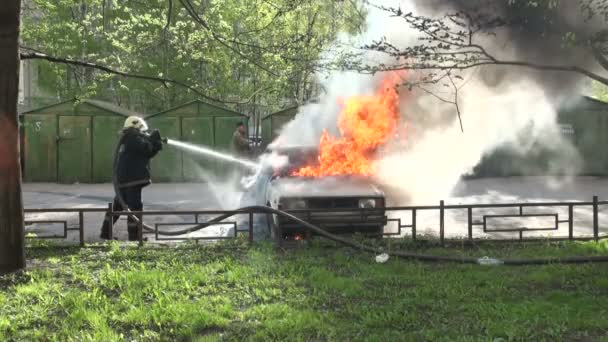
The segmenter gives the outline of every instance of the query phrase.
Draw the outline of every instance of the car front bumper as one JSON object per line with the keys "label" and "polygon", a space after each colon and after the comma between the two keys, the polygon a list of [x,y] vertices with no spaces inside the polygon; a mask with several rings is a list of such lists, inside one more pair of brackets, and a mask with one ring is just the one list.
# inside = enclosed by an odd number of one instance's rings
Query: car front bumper
{"label": "car front bumper", "polygon": [[[331,233],[353,233],[357,232],[368,233],[381,233],[383,228],[387,222],[387,218],[383,209],[341,209],[336,211],[326,210],[309,210],[285,211],[300,219],[326,230]],[[306,231],[302,224],[288,218],[278,217],[277,220],[278,225],[285,234],[292,234]]]}

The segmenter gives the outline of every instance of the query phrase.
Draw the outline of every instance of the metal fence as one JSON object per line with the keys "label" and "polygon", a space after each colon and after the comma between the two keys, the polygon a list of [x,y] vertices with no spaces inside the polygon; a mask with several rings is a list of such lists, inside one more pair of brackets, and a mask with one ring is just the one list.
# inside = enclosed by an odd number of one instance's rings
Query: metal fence
{"label": "metal fence", "polygon": [[[58,213],[77,214],[78,218],[78,223],[77,227],[69,227],[67,220],[44,220],[26,219],[24,224],[29,225],[43,223],[59,223],[64,225],[63,235],[51,235],[35,236],[31,238],[48,239],[67,238],[68,231],[79,231],[79,242],[82,247],[85,244],[84,223],[85,214],[103,213],[104,214],[110,213],[113,217],[131,214],[143,219],[139,220],[138,238],[140,245],[144,243],[143,228],[143,224],[146,216],[185,215],[193,215],[193,222],[154,223],[154,234],[157,241],[169,240],[209,240],[217,240],[237,238],[239,234],[244,232],[248,233],[249,241],[253,243],[253,216],[254,212],[250,211],[197,210],[155,211],[136,212],[114,211],[111,202],[107,208],[58,208],[46,209],[42,208],[30,209],[24,209],[24,215],[38,213]],[[164,226],[179,226],[177,225],[189,226],[207,223],[200,220],[200,216],[205,215],[212,215],[216,216],[228,214],[232,216],[240,214],[249,214],[249,220],[247,229],[238,229],[236,221],[225,221],[214,223],[209,223],[208,226],[221,225],[231,225],[235,232],[230,236],[222,235],[198,237],[193,238],[179,237],[163,238],[159,231],[159,227]],[[110,220],[109,238],[113,239],[113,229],[114,223]]]}
{"label": "metal fence", "polygon": [[[599,201],[597,195],[590,201],[548,202],[529,202],[490,204],[469,204],[447,205],[442,200],[438,205],[390,207],[384,208],[387,215],[386,223],[394,223],[397,227],[396,231],[384,231],[384,236],[402,236],[409,232],[409,236],[414,240],[424,239],[417,231],[419,226],[418,217],[423,211],[437,211],[439,216],[438,239],[442,245],[445,241],[514,241],[513,239],[491,239],[475,236],[473,227],[480,226],[484,233],[517,232],[519,237],[516,241],[549,240],[597,240],[608,237],[600,234],[599,223],[599,206],[608,205],[608,201]],[[241,233],[248,233],[249,242],[253,242],[254,226],[254,215],[268,215],[262,209],[248,210],[189,210],[130,212],[144,219],[153,216],[180,215],[192,215],[192,221],[167,223],[169,222],[154,223],[154,235],[157,241],[171,240],[216,240],[237,238]],[[80,208],[24,209],[25,214],[44,213],[72,213],[78,216],[78,227],[70,227],[67,220],[26,220],[26,224],[44,223],[63,224],[63,234],[37,236],[37,238],[54,239],[67,238],[69,231],[78,231],[80,245],[85,245],[84,216],[89,214],[110,213],[114,216],[127,215],[122,211],[114,211],[111,202],[107,208]],[[229,219],[219,222],[209,223],[209,226],[220,225],[230,225],[234,231],[231,235],[188,237],[163,237],[158,230],[162,226],[189,226],[208,223],[202,216],[228,215]],[[489,229],[488,220],[510,218],[533,218],[535,217],[551,218],[553,223],[551,226],[535,228],[525,227],[512,227],[504,229]],[[446,239],[446,230],[445,219],[447,211],[464,211],[467,216],[467,232],[466,237]],[[360,214],[362,221],[372,211],[376,213],[378,209],[357,208],[355,209],[311,209],[287,210],[286,212],[302,217],[313,217],[317,214],[347,212]],[[576,236],[574,229],[574,210],[582,207],[591,208],[592,223],[587,236]],[[567,224],[569,234],[562,236],[527,237],[530,232],[557,231],[560,224]],[[531,208],[567,208],[567,214],[564,218],[556,211],[535,213],[525,212]],[[515,208],[518,212],[514,214],[478,214],[479,211],[490,209],[509,209]],[[239,229],[234,215],[248,215],[246,227]],[[395,213],[407,214],[412,218],[407,222],[402,218],[393,218]],[[140,244],[144,243],[142,224],[140,219],[139,240]],[[113,230],[111,224],[110,239]]]}
{"label": "metal fence", "polygon": [[[81,247],[85,243],[84,236],[84,217],[85,213],[103,213],[107,212],[107,208],[35,208],[24,209],[24,214],[26,215],[25,224],[30,225],[40,223],[62,223],[64,226],[64,234],[61,236],[36,236],[36,238],[67,238],[67,231],[76,230],[79,232],[79,239]],[[68,227],[68,220],[27,220],[27,214],[32,214],[34,213],[70,213],[78,215],[78,227],[74,228]]]}
{"label": "metal fence", "polygon": [[[449,210],[467,211],[467,238],[457,240],[480,240],[474,236],[473,226],[481,226],[484,233],[501,232],[515,232],[519,234],[519,241],[536,240],[532,238],[527,238],[523,235],[530,232],[549,231],[557,231],[561,223],[568,224],[568,236],[557,236],[543,237],[542,240],[597,240],[608,236],[599,234],[599,205],[608,205],[608,201],[599,201],[597,196],[593,196],[592,201],[546,202],[528,202],[493,204],[471,204],[445,205],[443,200],[436,206],[393,207],[385,209],[389,212],[394,211],[405,211],[411,213],[411,221],[403,225],[400,219],[396,219],[398,226],[398,231],[390,235],[401,235],[401,229],[410,229],[412,239],[417,240],[417,214],[423,211],[439,211],[439,240],[442,244],[445,240],[445,213]],[[488,219],[497,218],[531,218],[533,217],[554,217],[554,223],[552,227],[531,228],[527,227],[514,227],[506,229],[488,229]],[[574,229],[574,208],[590,207],[592,211],[592,225],[590,229],[590,236],[575,236]],[[514,208],[519,209],[517,214],[484,214],[476,221],[474,215],[477,210],[484,209],[505,209]],[[558,212],[530,213],[525,213],[523,208],[567,208],[568,213],[566,218],[561,218]],[[482,239],[486,241],[511,241],[514,239]]]}

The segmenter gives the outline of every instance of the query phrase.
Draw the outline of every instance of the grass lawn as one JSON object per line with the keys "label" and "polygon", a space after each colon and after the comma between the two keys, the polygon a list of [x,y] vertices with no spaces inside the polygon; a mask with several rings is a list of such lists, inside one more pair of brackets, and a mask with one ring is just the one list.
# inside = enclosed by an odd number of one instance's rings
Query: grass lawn
{"label": "grass lawn", "polygon": [[[27,272],[0,276],[0,340],[116,341],[121,340],[153,341],[162,340],[210,341],[219,340],[340,340],[392,341],[405,340],[478,340],[501,341],[513,340],[582,341],[608,340],[608,264],[560,265],[513,267],[421,263],[393,258],[383,265],[375,263],[374,256],[317,242],[312,247],[289,250],[280,256],[270,245],[248,246],[243,240],[213,246],[153,247],[140,248],[116,244],[78,248],[50,246],[36,243],[27,250],[32,263]],[[608,241],[583,243],[538,243],[441,248],[404,242],[393,242],[391,248],[415,249],[425,253],[502,257],[589,255],[608,255]]]}

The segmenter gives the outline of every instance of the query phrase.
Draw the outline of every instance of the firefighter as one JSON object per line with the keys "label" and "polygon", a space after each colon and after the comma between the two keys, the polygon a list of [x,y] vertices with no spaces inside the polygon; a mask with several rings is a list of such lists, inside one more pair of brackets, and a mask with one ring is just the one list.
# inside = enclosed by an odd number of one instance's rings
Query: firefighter
{"label": "firefighter", "polygon": [[[142,189],[151,183],[149,165],[150,159],[154,157],[162,148],[162,140],[158,130],[154,130],[151,134],[147,134],[148,127],[143,119],[136,116],[131,116],[126,119],[118,151],[117,162],[115,166],[115,179],[118,183],[118,187],[122,198],[131,211],[140,211],[144,208],[141,197]],[[138,225],[136,220],[132,217],[128,217],[128,240],[133,241],[138,240]],[[112,218],[107,212],[102,226],[100,238],[105,239],[109,239],[109,228],[111,218],[115,224],[118,219],[117,215]],[[124,209],[116,196],[114,202],[114,210],[121,211]]]}
{"label": "firefighter", "polygon": [[236,155],[240,157],[246,157],[244,158],[250,157],[251,148],[250,147],[249,140],[247,137],[247,131],[246,127],[243,122],[237,122],[236,129],[233,135],[232,147]]}

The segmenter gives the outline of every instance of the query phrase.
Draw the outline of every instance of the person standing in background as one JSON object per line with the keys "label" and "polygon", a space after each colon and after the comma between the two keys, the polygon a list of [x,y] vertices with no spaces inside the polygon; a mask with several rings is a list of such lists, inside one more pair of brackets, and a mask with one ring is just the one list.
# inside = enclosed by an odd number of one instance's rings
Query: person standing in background
{"label": "person standing in background", "polygon": [[233,133],[232,146],[233,151],[237,157],[244,158],[251,158],[251,148],[249,139],[247,137],[247,131],[246,127],[243,122],[238,122],[236,126],[235,132]]}

